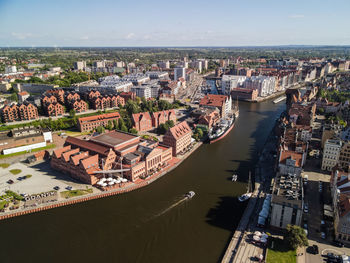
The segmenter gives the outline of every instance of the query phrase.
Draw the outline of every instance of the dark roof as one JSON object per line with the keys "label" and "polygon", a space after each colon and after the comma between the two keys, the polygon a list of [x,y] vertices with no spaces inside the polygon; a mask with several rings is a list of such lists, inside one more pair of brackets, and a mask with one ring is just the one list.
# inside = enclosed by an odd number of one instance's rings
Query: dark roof
{"label": "dark roof", "polygon": [[81,148],[84,149],[101,154],[102,155],[107,156],[110,150],[110,148],[108,147],[106,147],[91,141],[87,141],[72,137],[68,136],[65,143],[68,144],[76,146]]}

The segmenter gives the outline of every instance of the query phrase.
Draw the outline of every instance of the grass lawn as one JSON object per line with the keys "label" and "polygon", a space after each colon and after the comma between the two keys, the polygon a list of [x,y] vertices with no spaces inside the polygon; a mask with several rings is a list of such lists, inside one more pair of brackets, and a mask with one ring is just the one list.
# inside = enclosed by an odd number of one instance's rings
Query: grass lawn
{"label": "grass lawn", "polygon": [[4,169],[9,167],[11,165],[7,163],[2,163],[1,162],[0,167],[4,168]]}
{"label": "grass lawn", "polygon": [[80,189],[76,190],[64,191],[60,193],[63,198],[69,198],[77,196],[79,196],[91,193],[94,191],[90,188],[91,189]]}
{"label": "grass lawn", "polygon": [[[55,148],[57,146],[54,144],[51,144],[47,145],[47,146],[34,149],[31,150],[31,153],[37,152],[43,150]],[[14,156],[16,156],[28,153],[27,151],[21,151],[23,152],[19,152],[5,155],[0,155],[0,159],[6,158]]]}
{"label": "grass lawn", "polygon": [[283,241],[284,240],[274,238],[271,242],[268,249],[267,257],[266,262],[269,263],[296,263],[296,252],[295,250],[291,250]]}
{"label": "grass lawn", "polygon": [[10,173],[13,173],[11,174],[16,175],[22,172],[22,170],[18,169],[12,169],[11,171],[10,169]]}

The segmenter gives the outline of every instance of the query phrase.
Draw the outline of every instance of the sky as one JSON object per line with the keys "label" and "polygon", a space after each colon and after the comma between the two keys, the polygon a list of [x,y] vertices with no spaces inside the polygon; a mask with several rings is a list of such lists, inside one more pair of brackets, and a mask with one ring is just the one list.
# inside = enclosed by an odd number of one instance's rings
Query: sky
{"label": "sky", "polygon": [[350,45],[350,0],[344,0],[215,0],[170,0],[123,0],[0,0],[0,47],[26,46],[31,47],[97,46],[102,47],[149,46],[258,46],[281,45]]}

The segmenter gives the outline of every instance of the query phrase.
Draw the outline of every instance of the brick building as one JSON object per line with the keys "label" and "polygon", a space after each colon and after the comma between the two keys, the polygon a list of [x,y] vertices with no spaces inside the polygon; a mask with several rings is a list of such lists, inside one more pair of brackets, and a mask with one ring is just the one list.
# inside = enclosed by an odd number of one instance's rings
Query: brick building
{"label": "brick building", "polygon": [[73,93],[69,93],[66,97],[66,102],[69,104],[73,103],[75,101],[80,100],[80,95],[78,93],[72,92]]}
{"label": "brick building", "polygon": [[152,174],[163,167],[167,165],[172,158],[172,148],[157,143],[152,141],[143,140],[139,137],[131,134],[113,131],[94,137],[87,141],[72,137],[68,137],[63,148],[54,151],[51,160],[51,166],[55,169],[63,172],[77,179],[90,184],[96,184],[103,175],[95,172],[103,170],[107,171],[121,168],[125,170],[121,175],[131,181],[134,181],[140,177],[145,177]]}
{"label": "brick building", "polygon": [[63,106],[59,103],[52,103],[44,106],[46,114],[49,116],[62,116],[65,112],[65,110]]}
{"label": "brick building", "polygon": [[93,116],[83,117],[78,119],[78,129],[82,132],[90,131],[95,129],[100,126],[107,126],[108,122],[110,121],[117,120],[120,118],[120,114],[117,112],[113,112],[115,113],[110,113]]}
{"label": "brick building", "polygon": [[25,120],[33,120],[38,119],[38,112],[37,107],[32,104],[28,102],[25,102],[21,104],[14,104],[10,106],[8,105],[4,106],[0,111],[2,120],[4,122],[18,121]]}
{"label": "brick building", "polygon": [[153,112],[151,116],[152,118],[152,126],[156,128],[158,128],[160,124],[164,123],[168,121],[173,121],[175,125],[176,121],[176,115],[174,109],[170,109],[172,110],[167,110],[163,111]]}
{"label": "brick building", "polygon": [[69,107],[75,111],[75,112],[79,113],[87,111],[88,107],[86,102],[80,99],[76,100],[75,100],[71,102],[70,103]]}
{"label": "brick building", "polygon": [[133,92],[123,92],[119,94],[122,98],[124,98],[125,103],[129,100],[135,100],[136,98],[136,94]]}
{"label": "brick building", "polygon": [[41,103],[44,107],[49,105],[50,104],[59,102],[58,101],[56,97],[52,95],[47,95],[49,96],[44,96],[41,101]]}
{"label": "brick building", "polygon": [[64,90],[60,89],[53,89],[46,91],[47,96],[48,95],[52,95],[56,97],[58,102],[62,103],[63,105],[65,102],[65,97],[64,99],[65,94]]}
{"label": "brick building", "polygon": [[191,143],[192,132],[187,122],[185,121],[184,121],[180,123],[169,129],[164,136],[163,140],[163,144],[172,147],[173,155],[174,156],[176,156],[186,151],[190,145]]}
{"label": "brick building", "polygon": [[152,129],[152,120],[151,116],[149,112],[142,112],[140,113],[132,114],[133,127],[138,131],[148,131]]}

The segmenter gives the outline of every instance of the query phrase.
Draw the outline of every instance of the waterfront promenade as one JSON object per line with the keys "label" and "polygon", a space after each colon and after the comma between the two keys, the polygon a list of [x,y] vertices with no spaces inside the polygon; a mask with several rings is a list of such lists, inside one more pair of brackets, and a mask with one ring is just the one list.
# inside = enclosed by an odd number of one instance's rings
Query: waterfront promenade
{"label": "waterfront promenade", "polygon": [[5,212],[0,214],[0,220],[37,212],[54,208],[78,203],[101,198],[120,194],[132,191],[146,186],[150,184],[168,173],[176,168],[185,160],[195,151],[202,145],[202,142],[197,142],[190,151],[179,157],[174,157],[167,167],[162,170],[143,180],[139,179],[135,182],[121,188],[115,189],[109,191],[105,191],[98,193],[94,193],[81,196],[74,197],[67,199],[49,203],[42,204],[35,207],[30,207],[22,209],[14,210],[9,212]]}

